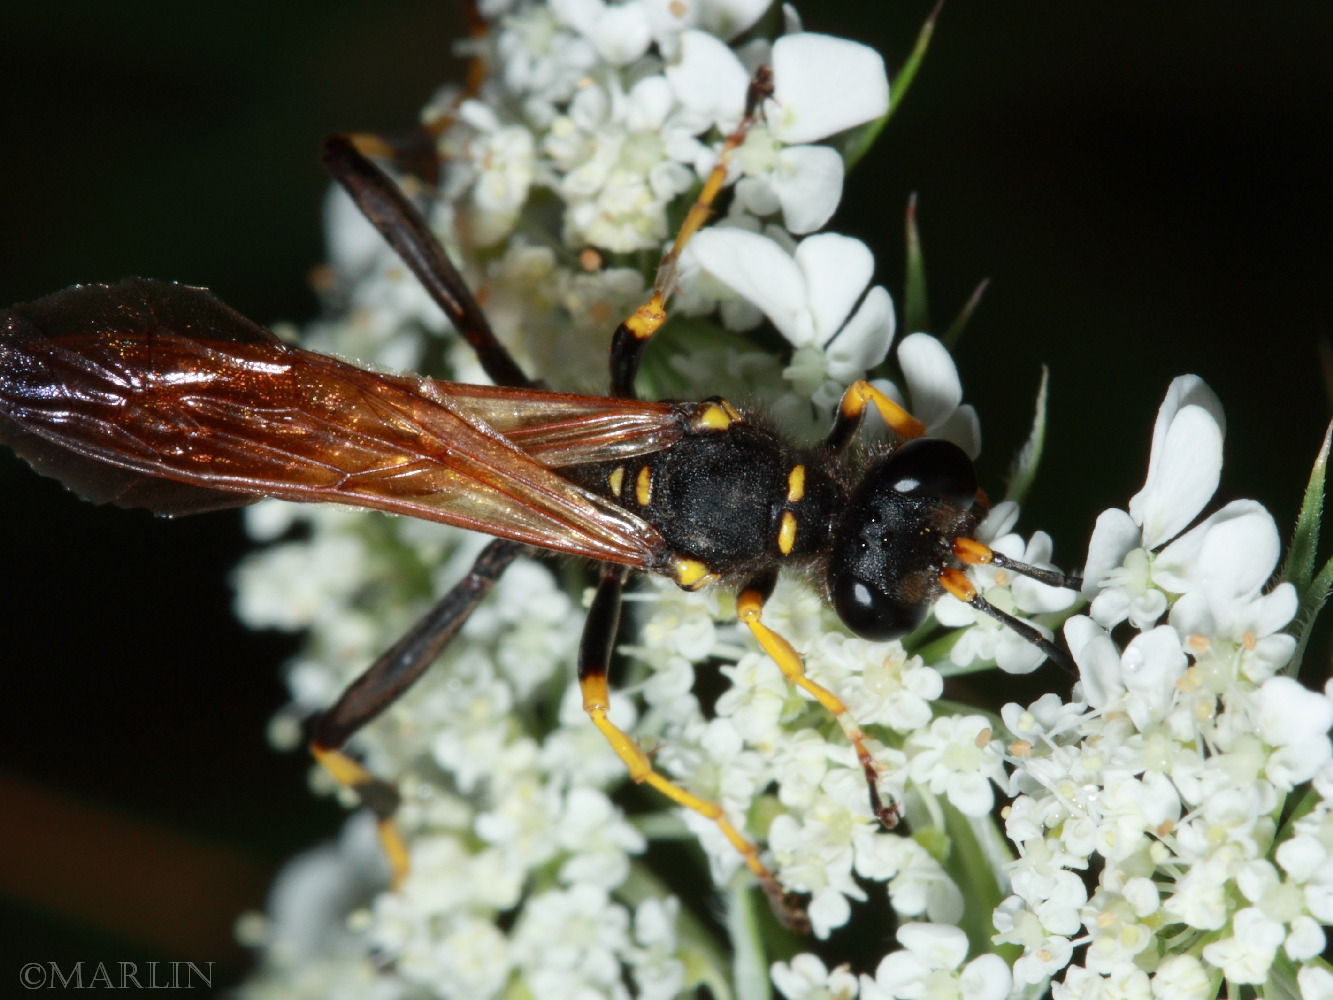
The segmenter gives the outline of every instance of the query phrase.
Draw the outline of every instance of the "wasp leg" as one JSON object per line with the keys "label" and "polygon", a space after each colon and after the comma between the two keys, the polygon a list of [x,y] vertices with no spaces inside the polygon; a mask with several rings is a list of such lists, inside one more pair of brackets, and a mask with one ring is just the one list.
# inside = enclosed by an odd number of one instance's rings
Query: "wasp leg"
{"label": "wasp leg", "polygon": [[321,161],[327,170],[352,198],[360,210],[401,258],[476,353],[487,375],[498,385],[525,387],[533,384],[495,336],[481,308],[420,212],[409,202],[395,183],[345,136],[333,136],[325,140]]}
{"label": "wasp leg", "polygon": [[454,119],[446,116],[419,125],[410,131],[394,134],[362,132],[347,134],[347,138],[363,156],[391,164],[395,170],[419,179],[432,188],[439,184],[442,163],[438,149],[438,135]]}
{"label": "wasp leg", "polygon": [[341,751],[347,740],[401,696],[437,658],[519,552],[520,544],[498,539],[488,544],[465,577],[453,587],[394,645],[348,686],[336,703],[314,720],[310,747],[312,755],[340,784],[353,790],[377,818],[381,842],[397,887],[408,869],[407,848],[392,818],[398,804],[397,790]]}
{"label": "wasp leg", "polygon": [[716,162],[669,249],[660,259],[651,297],[618,326],[613,336],[610,352],[611,395],[620,398],[635,398],[634,380],[647,342],[666,320],[666,304],[676,285],[680,255],[691,237],[704,225],[712,211],[714,203],[726,179],[731,156],[758,120],[762,102],[772,94],[772,73],[768,67],[760,67],[752,79],[747,92],[745,112],[741,121],[723,142]]}
{"label": "wasp leg", "polygon": [[760,858],[758,848],[743,836],[726,817],[719,805],[691,793],[655,771],[650,758],[630,736],[609,720],[609,695],[607,671],[619,623],[622,590],[626,574],[625,568],[611,566],[603,570],[585,626],[579,650],[578,677],[585,711],[625,765],[633,782],[651,786],[682,807],[692,810],[714,822],[739,853],[770,899],[777,915],[788,927],[804,932],[809,930],[808,918],[796,899],[788,894]]}
{"label": "wasp leg", "polygon": [[739,620],[749,628],[765,651],[779,667],[788,681],[808,693],[835,717],[855,751],[866,779],[871,812],[884,828],[893,829],[899,822],[899,807],[897,803],[885,805],[879,793],[878,783],[881,767],[869,750],[865,733],[858,725],[844,702],[833,693],[807,676],[800,656],[787,640],[762,622],[762,606],[772,590],[776,579],[770,577],[754,582],[743,590],[737,599],[737,615]]}
{"label": "wasp leg", "polygon": [[825,440],[825,446],[831,451],[837,452],[845,449],[861,425],[868,406],[873,405],[887,425],[903,440],[925,437],[926,429],[924,425],[882,392],[863,379],[850,385],[843,394],[833,426]]}
{"label": "wasp leg", "polygon": [[474,54],[468,61],[462,91],[453,99],[451,111],[438,111],[410,131],[390,135],[382,133],[352,133],[348,136],[361,153],[391,163],[398,169],[420,178],[431,186],[439,186],[442,158],[438,145],[439,136],[449,127],[458,121],[458,110],[463,102],[478,95],[490,69],[482,54],[484,47],[481,43],[488,31],[489,24],[481,14],[475,1],[462,4],[470,47]]}

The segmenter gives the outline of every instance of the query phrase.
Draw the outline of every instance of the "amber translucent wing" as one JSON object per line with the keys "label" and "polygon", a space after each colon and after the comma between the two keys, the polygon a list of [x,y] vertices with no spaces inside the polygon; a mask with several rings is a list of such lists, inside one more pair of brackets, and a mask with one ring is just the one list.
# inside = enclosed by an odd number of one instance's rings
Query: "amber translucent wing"
{"label": "amber translucent wing", "polygon": [[557,393],[420,379],[417,391],[443,394],[451,403],[500,433],[512,444],[549,467],[618,460],[663,450],[680,439],[689,420],[688,409],[662,403]]}
{"label": "amber translucent wing", "polygon": [[[476,405],[460,405],[451,398],[452,384],[372,373],[326,356],[290,347],[201,289],[132,278],[117,285],[80,285],[0,314],[0,439],[33,464],[88,498],[175,514],[242,504],[261,497],[358,505],[425,518],[601,560],[645,567],[660,565],[666,548],[652,525],[571,483],[528,454],[478,415],[490,415],[514,434],[527,433],[554,466],[588,453],[588,440],[607,434],[618,402],[514,390],[474,394]],[[628,418],[645,432],[638,450],[652,450],[670,435],[670,407],[645,403]],[[530,414],[522,413],[521,398],[533,400]],[[590,424],[576,434],[581,411]]]}

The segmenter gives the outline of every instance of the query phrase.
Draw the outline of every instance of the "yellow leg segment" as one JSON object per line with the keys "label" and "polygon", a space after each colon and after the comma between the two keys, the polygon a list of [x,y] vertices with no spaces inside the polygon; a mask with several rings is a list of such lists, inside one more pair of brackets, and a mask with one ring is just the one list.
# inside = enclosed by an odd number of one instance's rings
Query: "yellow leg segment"
{"label": "yellow leg segment", "polygon": [[662,256],[657,269],[652,296],[623,324],[638,341],[646,340],[655,334],[666,320],[666,303],[675,287],[680,255],[690,239],[708,220],[717,197],[726,181],[731,157],[759,118],[759,105],[771,92],[771,77],[760,74],[752,81],[744,117],[723,142],[716,162],[680,228],[670,249]]}
{"label": "yellow leg segment", "polygon": [[[387,784],[372,774],[359,763],[339,750],[325,749],[312,744],[311,752],[317,762],[325,768],[339,784],[355,792],[364,799],[370,798],[376,789],[384,789]],[[372,811],[376,812],[379,840],[391,873],[391,887],[396,890],[400,887],[409,869],[409,859],[407,845],[391,816],[384,814],[371,802]]]}
{"label": "yellow leg segment", "polygon": [[609,720],[609,696],[605,675],[594,675],[580,679],[584,709],[625,765],[632,780],[637,783],[649,785],[682,807],[689,809],[714,822],[727,839],[741,855],[746,865],[755,876],[772,902],[776,913],[789,927],[804,932],[809,930],[808,918],[797,902],[785,892],[773,874],[761,860],[757,847],[738,831],[726,817],[718,804],[695,795],[655,771],[649,757],[631,737]]}
{"label": "yellow leg segment", "polygon": [[779,667],[789,682],[807,692],[835,717],[855,751],[867,781],[872,812],[886,829],[893,829],[898,824],[898,808],[896,804],[884,806],[878,792],[878,780],[881,768],[867,747],[865,734],[853,718],[845,703],[836,695],[806,675],[801,657],[788,641],[762,622],[763,597],[755,590],[745,590],[737,599],[737,618],[749,628],[765,651]]}
{"label": "yellow leg segment", "polygon": [[924,425],[882,392],[866,381],[860,380],[851,385],[843,395],[840,405],[842,415],[849,420],[858,420],[867,405],[873,405],[887,425],[902,439],[913,439],[925,436],[926,430]]}

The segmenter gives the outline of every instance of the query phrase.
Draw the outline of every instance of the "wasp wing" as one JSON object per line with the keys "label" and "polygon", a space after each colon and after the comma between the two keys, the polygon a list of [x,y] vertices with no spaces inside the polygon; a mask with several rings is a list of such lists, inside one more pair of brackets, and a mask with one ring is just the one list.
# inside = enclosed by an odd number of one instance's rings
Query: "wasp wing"
{"label": "wasp wing", "polygon": [[426,393],[440,394],[505,437],[511,443],[546,466],[555,468],[585,463],[615,461],[663,450],[681,439],[689,420],[689,408],[664,403],[567,394],[506,387],[442,382],[422,378],[420,390]]}
{"label": "wasp wing", "polygon": [[[659,566],[666,553],[662,538],[649,523],[568,481],[528,454],[482,418],[507,407],[512,416],[496,420],[515,434],[525,433],[560,465],[589,453],[589,434],[568,431],[581,409],[613,422],[614,402],[523,391],[477,394],[472,410],[451,400],[451,383],[376,374],[329,357],[290,347],[204,290],[143,279],[130,279],[119,284],[77,286],[0,314],[0,441],[89,499],[177,514],[244,504],[262,497],[358,505],[452,524],[551,549],[639,567]],[[670,421],[660,410],[644,409],[639,423],[661,427]],[[517,413],[523,395],[538,400],[530,418]]]}

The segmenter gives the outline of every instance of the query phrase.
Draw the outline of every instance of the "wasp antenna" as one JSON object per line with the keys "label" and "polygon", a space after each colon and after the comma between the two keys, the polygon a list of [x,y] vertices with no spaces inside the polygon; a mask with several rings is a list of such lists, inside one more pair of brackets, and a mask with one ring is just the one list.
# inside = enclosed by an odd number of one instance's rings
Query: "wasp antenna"
{"label": "wasp antenna", "polygon": [[960,537],[953,540],[952,552],[965,565],[989,565],[1004,569],[1054,587],[1077,590],[1082,587],[1082,576],[1077,573],[1066,574],[1057,570],[1038,567],[1012,559],[993,549],[984,543],[970,537]]}
{"label": "wasp antenna", "polygon": [[1054,587],[1077,590],[1082,588],[1082,575],[1076,572],[1067,574],[1058,570],[1041,568],[1011,559],[991,549],[990,564]]}
{"label": "wasp antenna", "polygon": [[1078,669],[1069,653],[1059,647],[1034,626],[1001,610],[990,603],[978,592],[974,592],[965,602],[975,609],[989,615],[1039,649],[1050,659],[1072,676],[1078,676]]}
{"label": "wasp antenna", "polygon": [[[955,569],[947,569],[940,575],[940,582],[944,589],[960,600],[994,618],[1037,647],[1069,673],[1077,675],[1077,669],[1068,653],[1058,647],[1033,626],[1002,611],[985,600],[962,571]],[[1033,566],[1010,558],[973,538],[961,537],[954,540],[952,545],[953,555],[966,565],[988,565],[1004,569],[1050,586],[1078,590],[1081,586],[1081,576]]]}

